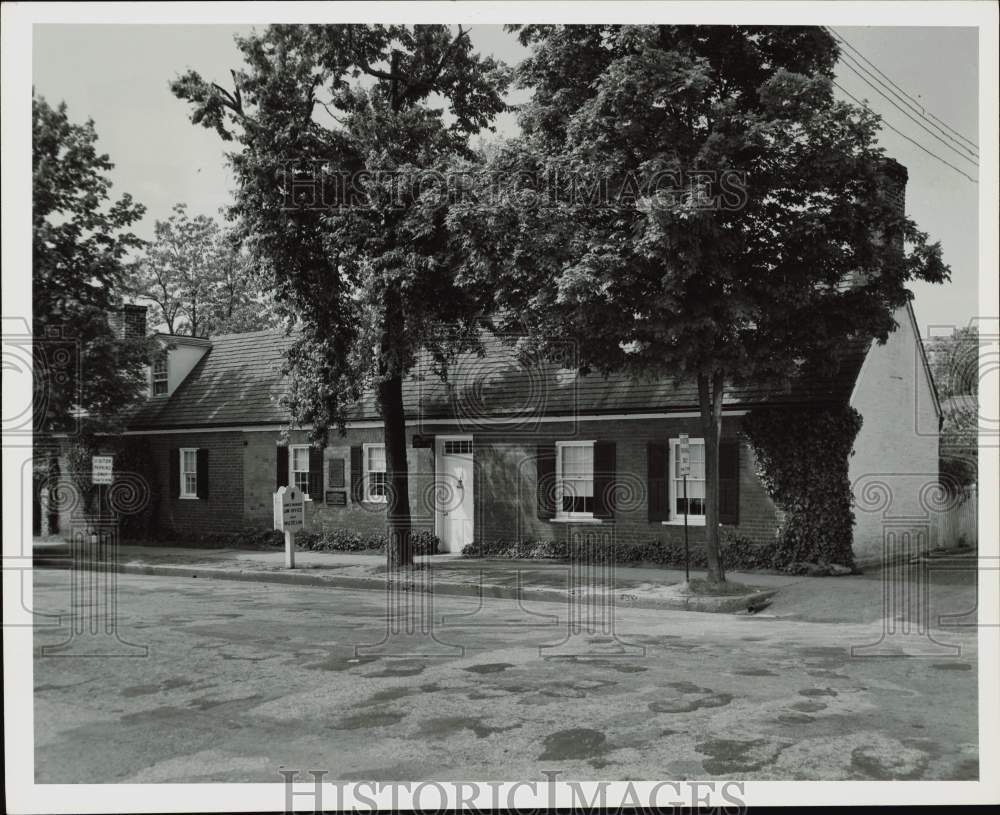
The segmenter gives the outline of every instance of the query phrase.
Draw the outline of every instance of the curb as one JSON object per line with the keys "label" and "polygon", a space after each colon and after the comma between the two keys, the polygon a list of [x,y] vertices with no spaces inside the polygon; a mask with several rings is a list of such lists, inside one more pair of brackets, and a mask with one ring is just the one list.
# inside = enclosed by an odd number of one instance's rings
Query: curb
{"label": "curb", "polygon": [[[218,569],[207,567],[118,563],[114,570],[119,573],[153,576],[168,576],[317,587],[322,586],[340,588],[387,591],[387,580],[375,578],[310,574],[310,570],[271,571]],[[717,613],[731,613],[760,608],[778,591],[771,589],[747,595],[723,596],[707,596],[689,595],[680,597],[654,598],[637,597],[619,589],[615,604],[629,608],[635,608]],[[566,589],[522,588],[520,594],[513,588],[501,585],[442,582],[429,584],[433,593],[448,596],[477,596],[527,601],[568,603],[570,599]],[[68,569],[75,565],[90,569],[105,569],[105,565],[87,561],[72,565],[68,559],[43,556],[34,557],[34,566]],[[407,581],[405,590],[426,591],[428,583]]]}

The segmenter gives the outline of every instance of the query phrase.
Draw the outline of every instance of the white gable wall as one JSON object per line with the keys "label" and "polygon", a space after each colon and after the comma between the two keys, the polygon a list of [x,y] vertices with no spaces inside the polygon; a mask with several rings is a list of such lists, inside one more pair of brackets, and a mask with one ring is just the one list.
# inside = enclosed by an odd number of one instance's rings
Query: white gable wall
{"label": "white gable wall", "polygon": [[864,420],[848,467],[855,500],[854,554],[860,564],[884,560],[892,547],[926,545],[934,502],[938,473],[939,413],[911,309],[906,305],[894,315],[899,326],[884,345],[873,344],[867,355],[851,398],[851,405],[860,412]]}

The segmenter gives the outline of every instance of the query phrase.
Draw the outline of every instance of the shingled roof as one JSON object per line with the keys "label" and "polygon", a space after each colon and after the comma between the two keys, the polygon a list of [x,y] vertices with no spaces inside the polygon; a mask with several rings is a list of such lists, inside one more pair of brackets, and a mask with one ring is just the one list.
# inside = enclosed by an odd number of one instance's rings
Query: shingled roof
{"label": "shingled roof", "polygon": [[[581,375],[551,363],[521,364],[511,347],[493,338],[486,343],[486,355],[464,354],[450,369],[447,383],[419,364],[404,386],[404,407],[408,418],[497,420],[507,418],[686,412],[699,409],[695,384],[676,385],[669,381],[637,381],[624,376]],[[213,337],[211,348],[171,396],[149,398],[127,422],[131,430],[284,425],[290,418],[279,402],[288,389],[287,379],[282,376],[283,354],[293,340],[280,329]],[[750,408],[764,404],[796,404],[848,402],[869,343],[857,340],[844,346],[835,370],[798,379],[786,387],[728,388],[724,401],[726,409]],[[373,396],[368,394],[352,412],[351,420],[379,419]]]}

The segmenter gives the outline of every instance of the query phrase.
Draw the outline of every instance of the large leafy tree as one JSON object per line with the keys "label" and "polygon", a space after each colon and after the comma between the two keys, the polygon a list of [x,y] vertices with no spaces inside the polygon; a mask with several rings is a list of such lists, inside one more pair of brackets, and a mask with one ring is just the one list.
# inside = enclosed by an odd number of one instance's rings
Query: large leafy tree
{"label": "large leafy tree", "polygon": [[58,431],[108,429],[140,395],[145,384],[143,366],[146,356],[145,344],[119,339],[109,324],[108,316],[121,302],[125,256],[143,244],[128,228],[142,216],[145,209],[127,194],[116,200],[111,200],[110,159],[96,149],[97,135],[92,119],[80,125],[70,121],[65,103],[53,108],[42,96],[32,95],[33,154],[32,249],[34,368],[36,393],[35,430],[39,435]]}
{"label": "large leafy tree", "polygon": [[388,558],[390,567],[410,564],[408,488],[402,382],[423,350],[443,369],[452,354],[476,344],[475,324],[482,315],[481,300],[455,278],[461,265],[445,224],[448,202],[447,170],[473,157],[467,142],[504,108],[502,97],[510,77],[503,64],[476,55],[466,31],[442,25],[276,25],[236,41],[246,64],[233,71],[228,89],[189,71],[171,84],[175,94],[193,104],[192,122],[211,128],[240,147],[229,155],[238,185],[233,214],[284,314],[297,323],[298,335],[287,357],[293,384],[290,406],[295,423],[312,423],[317,442],[335,425],[342,429],[346,410],[371,386],[383,418],[387,458]]}
{"label": "large leafy tree", "polygon": [[528,323],[543,350],[551,338],[557,351],[568,336],[576,339],[583,369],[627,372],[637,377],[672,377],[697,384],[706,453],[706,544],[709,580],[725,580],[719,553],[718,451],[725,390],[735,384],[787,381],[801,367],[835,365],[838,349],[852,336],[885,338],[894,329],[893,312],[907,301],[909,280],[943,281],[948,276],[937,245],[929,245],[898,205],[899,184],[877,143],[878,117],[834,99],[830,88],[838,53],[834,40],[820,28],[700,26],[536,25],[519,27],[519,39],[533,51],[519,67],[519,82],[535,91],[521,117],[523,137],[499,152],[492,165],[490,200],[469,201],[450,216],[469,256],[469,273],[500,291],[508,320]]}
{"label": "large leafy tree", "polygon": [[214,219],[205,215],[190,216],[185,204],[176,204],[169,218],[155,222],[155,236],[141,257],[132,264],[129,282],[130,294],[153,303],[155,318],[166,327],[168,333],[196,336],[254,330],[271,327],[276,324],[276,316],[257,287],[257,279],[247,253],[241,253],[232,235]]}

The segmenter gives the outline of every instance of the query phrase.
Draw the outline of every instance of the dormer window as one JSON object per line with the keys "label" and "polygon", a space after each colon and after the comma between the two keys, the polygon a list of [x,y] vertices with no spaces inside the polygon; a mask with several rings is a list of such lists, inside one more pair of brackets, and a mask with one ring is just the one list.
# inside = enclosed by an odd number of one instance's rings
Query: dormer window
{"label": "dormer window", "polygon": [[168,392],[168,371],[167,356],[165,353],[158,356],[155,360],[152,367],[152,396],[166,395]]}

